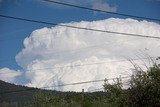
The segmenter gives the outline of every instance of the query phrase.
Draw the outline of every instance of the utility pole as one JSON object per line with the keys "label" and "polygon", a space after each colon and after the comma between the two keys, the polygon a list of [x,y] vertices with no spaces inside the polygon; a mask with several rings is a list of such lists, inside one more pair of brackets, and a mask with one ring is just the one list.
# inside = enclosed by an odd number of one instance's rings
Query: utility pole
{"label": "utility pole", "polygon": [[81,100],[81,107],[84,107],[84,89],[82,89]]}

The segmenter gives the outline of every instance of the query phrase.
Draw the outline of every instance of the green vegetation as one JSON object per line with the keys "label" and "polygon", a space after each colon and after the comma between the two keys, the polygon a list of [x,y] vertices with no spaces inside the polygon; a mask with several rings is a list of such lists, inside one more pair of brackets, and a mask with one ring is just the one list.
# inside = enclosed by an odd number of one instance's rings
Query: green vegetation
{"label": "green vegetation", "polygon": [[[30,105],[30,107],[53,107],[51,106],[56,107],[81,107],[81,93],[68,92],[66,93],[61,94],[63,95],[55,96],[51,94],[43,94],[43,93],[36,95],[35,99],[33,101]],[[106,107],[107,102],[105,101],[107,94],[104,92],[96,92],[94,93],[85,93],[84,98],[84,107]]]}
{"label": "green vegetation", "polygon": [[136,73],[135,76],[132,76],[128,84],[129,86],[129,88],[127,89],[123,89],[121,83],[122,85],[122,83],[118,81],[111,85],[112,84],[106,83],[104,85],[105,89],[108,93],[109,97],[108,96],[108,100],[112,106],[121,107],[160,107],[160,66],[156,64],[154,64],[153,67],[149,68],[148,68],[147,72],[144,72],[144,71],[140,69],[141,70],[136,69]]}
{"label": "green vegetation", "polygon": [[[148,68],[148,70],[144,71],[138,67],[135,67],[135,74],[130,79],[127,83],[129,87],[125,89],[122,84],[122,83],[121,79],[119,79],[115,80],[115,82],[111,84],[106,81],[104,85],[105,92],[84,93],[84,107],[160,107],[160,66],[154,63],[153,67]],[[16,93],[4,94],[0,95],[0,105],[3,107],[19,107],[23,106],[30,107],[81,107],[82,102],[81,101],[81,93],[71,92],[62,92],[46,90],[35,89],[31,91],[26,91],[18,93]],[[0,81],[0,92],[4,92],[13,90],[28,89],[30,89],[28,87],[18,86]]]}

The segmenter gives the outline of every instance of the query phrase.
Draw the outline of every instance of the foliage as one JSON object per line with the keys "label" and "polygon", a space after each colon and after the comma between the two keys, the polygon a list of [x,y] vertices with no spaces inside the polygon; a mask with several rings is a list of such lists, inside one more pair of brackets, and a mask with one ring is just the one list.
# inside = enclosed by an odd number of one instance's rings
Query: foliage
{"label": "foliage", "polygon": [[133,77],[132,75],[130,82],[129,80],[129,88],[127,89],[123,89],[121,83],[118,82],[118,81],[113,84],[105,83],[104,85],[105,89],[109,95],[108,100],[111,104],[112,106],[117,107],[154,107],[159,107],[160,105],[160,66],[159,66],[156,64],[154,64],[152,68],[151,66],[146,72],[141,69],[136,69],[136,73]]}
{"label": "foliage", "polygon": [[[43,94],[45,93],[38,93],[35,97],[33,101],[30,105],[30,107],[53,107],[51,106],[58,107],[79,107],[80,104],[78,104],[78,101],[81,101],[78,99],[79,98],[74,96],[76,95],[72,96],[72,95],[56,96],[55,96],[51,93]],[[72,97],[74,97],[76,98],[74,98]]]}
{"label": "foliage", "polygon": [[[62,96],[55,96],[51,94],[46,94],[40,93],[38,94],[30,105],[30,107],[81,107],[81,93],[74,93],[70,92],[68,93],[63,93]],[[102,92],[99,92],[95,93],[85,93],[84,98],[84,107],[106,107],[108,104],[105,99],[106,95],[106,93]]]}
{"label": "foliage", "polygon": [[[125,89],[123,88],[123,84],[121,78],[116,78],[112,84],[106,81],[103,86],[104,86],[105,92],[102,92],[84,93],[84,107],[160,107],[160,66],[154,63],[153,67],[148,68],[148,70],[144,71],[138,67],[135,66],[135,74],[129,79],[128,84],[129,88]],[[63,92],[47,90],[37,89],[35,89],[31,91],[26,91],[18,93],[2,94],[0,96],[0,107],[19,107],[23,106],[28,107],[80,107],[81,105],[81,93],[73,92]],[[0,81],[0,92],[2,93],[7,91],[11,91],[20,90],[30,89],[30,88],[22,86],[18,86],[13,84],[5,83],[7,82]]]}

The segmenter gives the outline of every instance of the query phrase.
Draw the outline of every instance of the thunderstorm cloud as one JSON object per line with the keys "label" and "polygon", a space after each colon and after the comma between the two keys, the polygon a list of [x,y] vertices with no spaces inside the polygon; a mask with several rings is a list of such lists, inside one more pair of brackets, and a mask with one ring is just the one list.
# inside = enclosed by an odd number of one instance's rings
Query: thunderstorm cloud
{"label": "thunderstorm cloud", "polygon": [[[0,74],[0,79],[6,81],[14,83],[22,84],[27,86],[38,87],[54,86],[57,85],[91,80],[95,80],[107,78],[111,78],[116,77],[120,75],[128,75],[132,73],[131,68],[133,68],[132,64],[127,61],[118,62],[117,60],[124,60],[127,58],[137,58],[136,55],[140,55],[143,52],[152,56],[158,56],[160,53],[160,40],[156,39],[143,38],[137,37],[132,37],[120,34],[119,35],[115,34],[78,29],[70,28],[59,26],[49,28],[45,27],[45,28],[38,29],[32,32],[29,37],[26,37],[23,43],[24,47],[16,56],[17,64],[23,68],[23,70],[15,71],[8,68],[4,68],[0,69],[0,73],[8,72],[12,72],[5,75],[4,74]],[[63,23],[64,24],[72,26],[103,30],[113,31],[120,32],[145,35],[156,36],[160,36],[160,25],[156,23],[152,22],[144,21],[139,21],[131,19],[108,18],[110,19],[89,22],[83,21],[79,22]],[[90,90],[103,87],[103,80],[102,82],[85,84],[72,86],[58,87],[52,87],[50,88],[62,91],[81,91],[82,88],[86,90]],[[23,77],[23,81],[27,80],[27,82],[21,83]]]}

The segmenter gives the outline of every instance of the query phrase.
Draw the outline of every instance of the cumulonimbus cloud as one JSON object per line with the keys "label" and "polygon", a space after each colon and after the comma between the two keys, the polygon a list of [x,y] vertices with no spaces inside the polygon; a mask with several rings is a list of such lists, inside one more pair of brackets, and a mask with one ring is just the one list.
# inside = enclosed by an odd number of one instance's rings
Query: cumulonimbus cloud
{"label": "cumulonimbus cloud", "polygon": [[[131,37],[123,35],[119,35],[115,34],[98,32],[57,26],[51,28],[47,28],[47,27],[33,31],[29,37],[25,38],[24,43],[24,48],[16,56],[16,60],[19,66],[23,67],[23,74],[20,74],[28,81],[22,84],[24,85],[38,87],[51,86],[76,82],[101,79],[107,78],[111,78],[126,74],[131,73],[130,68],[132,67],[130,63],[126,61],[120,62],[112,62],[118,60],[125,59],[125,57],[135,58],[135,54],[137,54],[140,50],[152,56],[158,56],[160,53],[160,44],[159,40],[155,39],[140,38],[136,37]],[[83,21],[79,22],[65,23],[64,24],[73,26],[90,28],[94,29],[105,30],[145,35],[156,36],[160,35],[160,25],[152,22],[143,21],[139,21],[131,19],[125,19],[112,18],[104,20],[89,22]],[[58,87],[50,87],[53,89],[64,91],[81,91],[82,88],[86,90],[91,90],[97,88],[101,88],[104,81],[97,83],[91,83],[79,85],[72,86]],[[12,76],[11,81],[8,74],[9,79],[0,78],[3,80],[11,82],[14,79],[18,77]],[[0,70],[0,72],[8,71],[10,69],[6,68]],[[106,62],[107,63],[97,64],[102,62]],[[0,74],[2,78],[3,75]]]}

